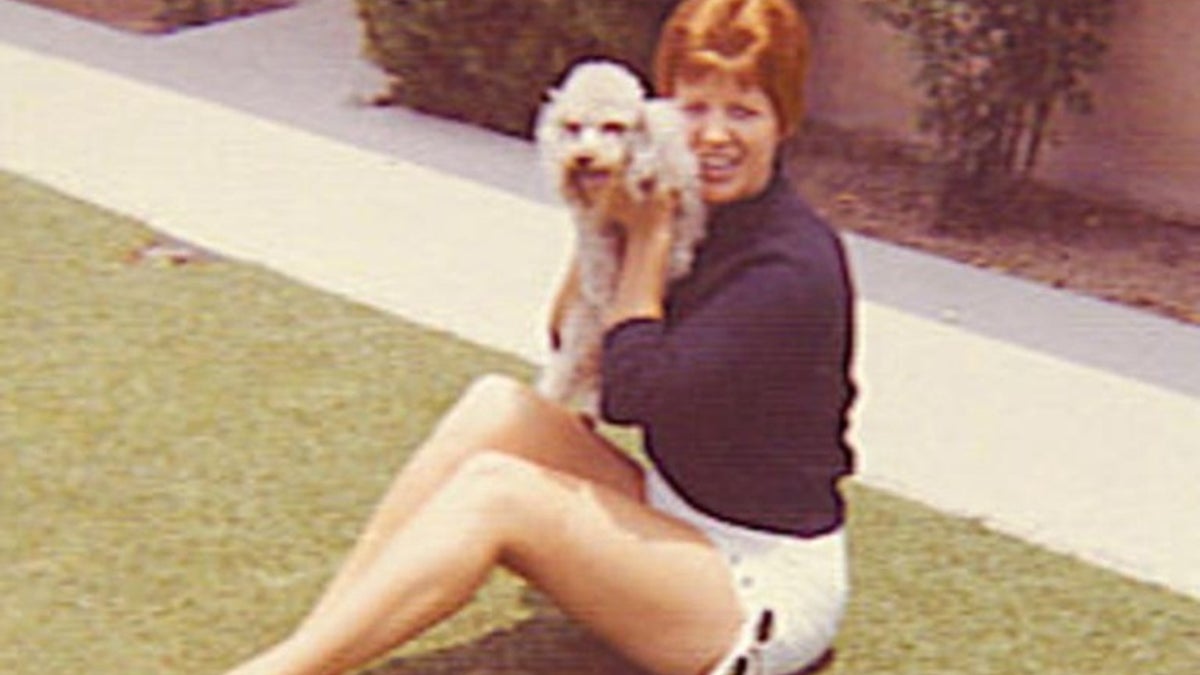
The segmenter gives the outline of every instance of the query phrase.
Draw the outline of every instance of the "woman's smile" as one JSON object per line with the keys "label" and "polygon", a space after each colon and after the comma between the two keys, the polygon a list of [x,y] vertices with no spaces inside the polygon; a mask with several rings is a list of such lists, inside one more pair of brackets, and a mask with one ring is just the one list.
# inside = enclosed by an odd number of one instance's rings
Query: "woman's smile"
{"label": "woman's smile", "polygon": [[739,155],[725,152],[710,152],[702,152],[699,157],[701,172],[701,179],[706,183],[717,183],[726,182],[735,177],[741,165],[741,159]]}

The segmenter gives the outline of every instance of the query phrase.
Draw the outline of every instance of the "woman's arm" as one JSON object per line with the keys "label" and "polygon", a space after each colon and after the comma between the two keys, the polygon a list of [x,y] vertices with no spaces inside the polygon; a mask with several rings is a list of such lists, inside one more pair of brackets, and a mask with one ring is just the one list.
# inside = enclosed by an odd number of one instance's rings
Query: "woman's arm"
{"label": "woman's arm", "polygon": [[626,239],[614,300],[605,318],[608,329],[631,319],[659,319],[663,318],[672,233],[669,225],[679,198],[675,194],[654,192],[643,199],[633,199],[622,187],[612,191],[607,213],[624,228]]}
{"label": "woman's arm", "polygon": [[832,358],[827,353],[834,328],[837,303],[827,290],[805,278],[802,272],[780,261],[763,260],[750,264],[728,280],[711,297],[668,331],[661,321],[630,321],[610,330],[606,337],[603,368],[606,385],[605,416],[616,423],[638,423],[674,410],[715,405],[718,400],[731,406],[758,388],[790,388]]}
{"label": "woman's arm", "polygon": [[606,326],[610,328],[631,319],[662,319],[664,312],[664,300],[666,289],[666,275],[671,242],[670,231],[665,227],[653,227],[638,230],[629,234],[626,243],[624,257],[618,279],[615,297],[606,317]]}

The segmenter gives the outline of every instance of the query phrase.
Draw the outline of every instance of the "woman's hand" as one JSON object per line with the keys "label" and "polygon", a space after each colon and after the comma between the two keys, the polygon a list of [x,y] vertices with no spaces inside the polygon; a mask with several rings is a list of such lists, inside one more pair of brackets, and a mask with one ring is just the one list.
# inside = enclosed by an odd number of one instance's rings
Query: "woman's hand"
{"label": "woman's hand", "polygon": [[679,202],[679,196],[677,192],[649,188],[641,194],[630,194],[623,184],[609,191],[605,205],[607,215],[626,233],[624,251],[614,300],[608,311],[605,323],[610,327],[627,320],[638,318],[658,319],[663,316],[672,233],[670,226]]}
{"label": "woman's hand", "polygon": [[605,191],[599,206],[611,221],[619,225],[629,238],[636,238],[653,233],[657,230],[667,230],[678,207],[680,198],[678,191],[662,189],[652,183],[636,186],[632,189],[622,181],[612,181],[612,185]]}

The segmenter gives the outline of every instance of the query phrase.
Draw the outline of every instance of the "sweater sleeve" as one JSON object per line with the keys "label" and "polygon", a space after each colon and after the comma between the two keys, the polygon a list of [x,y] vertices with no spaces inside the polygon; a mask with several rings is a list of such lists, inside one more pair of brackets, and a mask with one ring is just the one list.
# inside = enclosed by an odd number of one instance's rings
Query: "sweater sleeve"
{"label": "sweater sleeve", "polygon": [[733,405],[757,389],[793,386],[820,359],[816,351],[833,322],[832,307],[824,289],[792,261],[768,259],[746,266],[726,280],[703,304],[672,325],[662,320],[636,319],[614,326],[605,336],[602,369],[602,411],[606,419],[619,424],[641,424],[673,414],[703,415],[707,410]]}

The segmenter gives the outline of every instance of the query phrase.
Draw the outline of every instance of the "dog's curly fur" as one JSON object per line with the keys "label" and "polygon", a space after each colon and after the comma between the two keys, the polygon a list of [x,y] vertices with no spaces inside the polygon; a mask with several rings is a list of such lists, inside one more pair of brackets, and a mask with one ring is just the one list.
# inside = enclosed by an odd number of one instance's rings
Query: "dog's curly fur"
{"label": "dog's curly fur", "polygon": [[706,216],[700,193],[697,161],[688,144],[685,120],[673,101],[649,98],[638,78],[624,67],[608,61],[586,61],[572,68],[560,88],[549,92],[548,100],[539,111],[535,137],[540,156],[558,191],[570,209],[576,228],[575,252],[580,274],[580,293],[573,304],[565,308],[559,342],[537,384],[539,391],[555,401],[577,404],[589,414],[598,414],[600,356],[604,314],[614,295],[623,242],[621,227],[607,220],[595,205],[596,192],[615,179],[636,198],[645,198],[655,190],[672,191],[680,196],[672,227],[672,247],[668,274],[671,281],[689,273],[696,247],[703,238]]}

